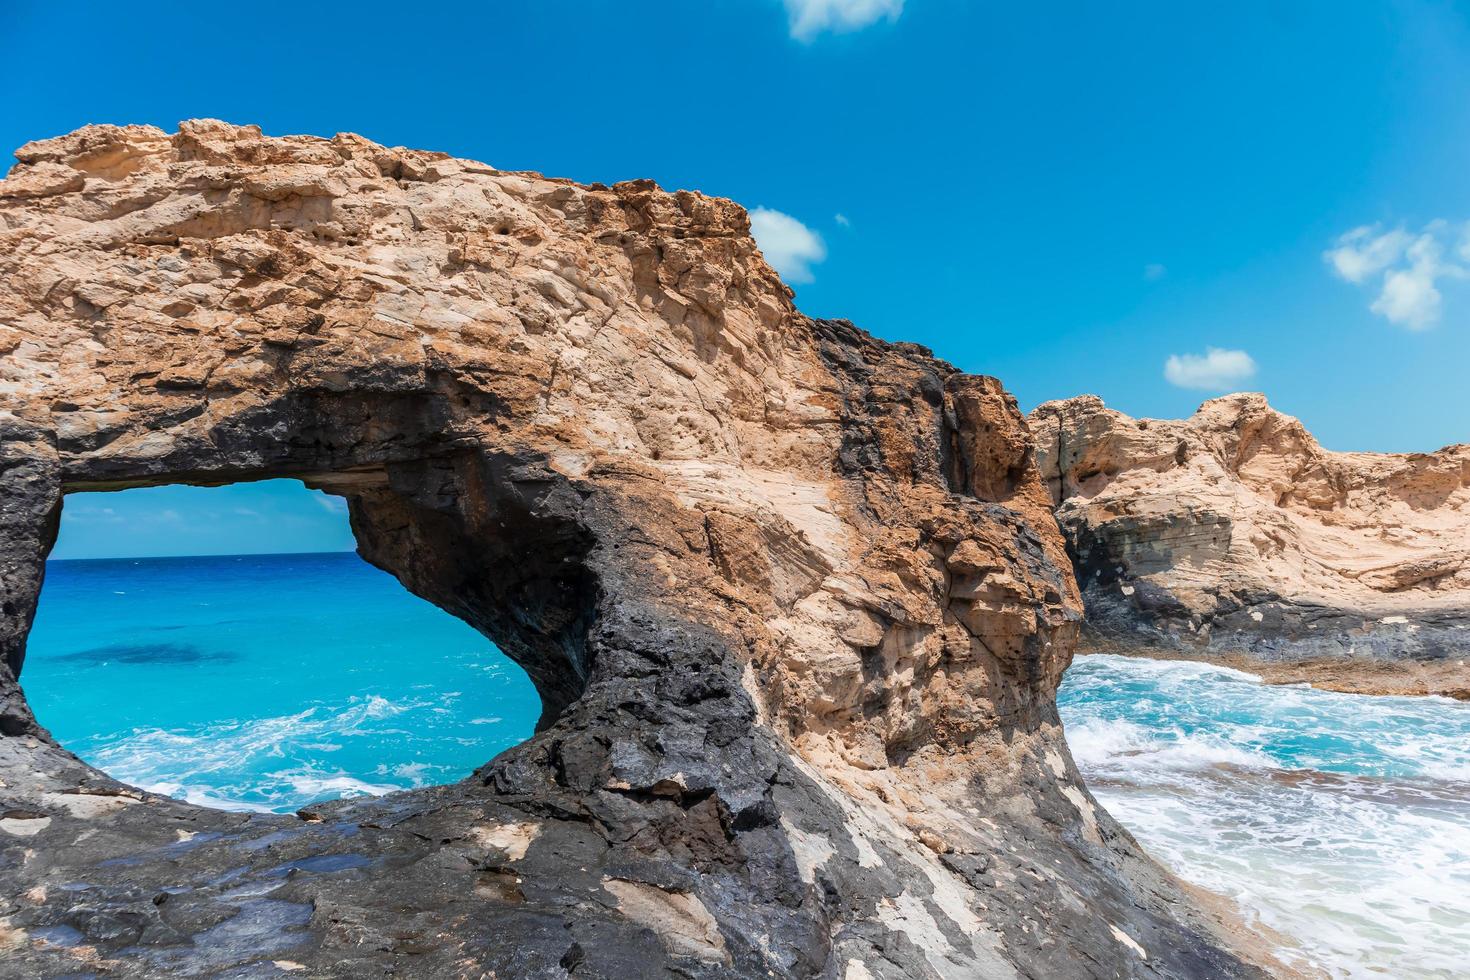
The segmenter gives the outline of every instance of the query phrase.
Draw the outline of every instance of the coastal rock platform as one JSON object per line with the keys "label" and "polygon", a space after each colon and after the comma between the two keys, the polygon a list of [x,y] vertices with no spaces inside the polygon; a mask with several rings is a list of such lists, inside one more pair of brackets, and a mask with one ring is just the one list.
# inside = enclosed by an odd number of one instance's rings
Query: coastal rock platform
{"label": "coastal rock platform", "polygon": [[1209,401],[1185,420],[1134,419],[1106,407],[1095,395],[1042,404],[1029,415],[1039,467],[1051,493],[1086,605],[1085,648],[1104,651],[1204,658],[1261,673],[1274,682],[1307,682],[1349,692],[1470,695],[1470,445],[1455,445],[1430,453],[1395,454],[1325,451],[1298,420],[1273,410],[1260,394],[1235,394]]}

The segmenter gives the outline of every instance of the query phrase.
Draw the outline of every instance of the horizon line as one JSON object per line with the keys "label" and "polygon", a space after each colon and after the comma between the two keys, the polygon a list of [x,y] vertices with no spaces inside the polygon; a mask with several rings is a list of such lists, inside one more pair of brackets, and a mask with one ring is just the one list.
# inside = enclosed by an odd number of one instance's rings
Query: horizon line
{"label": "horizon line", "polygon": [[356,549],[340,550],[292,551],[271,551],[265,552],[182,554],[162,555],[121,555],[105,556],[46,558],[46,563],[75,561],[162,560],[198,558],[240,558],[263,557],[285,557],[311,555],[340,554],[357,554]]}

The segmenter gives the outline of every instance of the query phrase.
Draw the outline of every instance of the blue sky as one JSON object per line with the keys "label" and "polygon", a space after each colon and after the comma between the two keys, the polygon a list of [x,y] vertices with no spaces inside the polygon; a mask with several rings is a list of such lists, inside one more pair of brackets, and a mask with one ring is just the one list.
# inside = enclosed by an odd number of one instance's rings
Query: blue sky
{"label": "blue sky", "polygon": [[219,487],[171,486],[135,489],[119,492],[72,493],[64,499],[61,529],[51,559],[350,551],[356,549],[343,498],[308,489],[296,480],[272,480]]}
{"label": "blue sky", "polygon": [[882,337],[919,341],[966,370],[999,375],[1025,406],[1088,391],[1132,415],[1180,417],[1220,390],[1261,390],[1335,449],[1426,450],[1470,438],[1470,238],[1470,31],[1464,5],[1441,3],[1244,2],[1227,6],[1162,2],[1001,4],[972,0],[549,0],[528,4],[263,3],[249,5],[10,2],[0,12],[0,42],[9,84],[0,142],[13,146],[90,122],[147,122],[171,129],[180,118],[211,115],[279,134],[354,131],[385,143],[437,149],[511,168],[606,182],[637,177],[733,198],[753,209],[760,240],[810,315],[845,316]]}

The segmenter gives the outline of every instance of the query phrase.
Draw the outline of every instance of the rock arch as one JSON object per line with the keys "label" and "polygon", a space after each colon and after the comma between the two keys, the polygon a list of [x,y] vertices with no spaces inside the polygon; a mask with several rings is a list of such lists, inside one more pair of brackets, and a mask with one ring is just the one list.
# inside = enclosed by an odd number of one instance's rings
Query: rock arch
{"label": "rock arch", "polygon": [[[266,138],[256,128],[193,120],[177,131],[96,126],[26,146],[0,192],[0,393],[0,651],[1,883],[10,895],[8,961],[31,977],[67,972],[84,949],[122,975],[190,974],[286,959],[325,975],[913,977],[1255,976],[1227,947],[1221,923],[1196,912],[1085,793],[1062,740],[1052,696],[1070,657],[1081,606],[1020,414],[997,381],[960,374],[914,345],[881,343],[843,322],[806,319],[757,251],[738,205],[640,182],[588,187],[345,136]],[[164,482],[212,483],[286,475],[347,497],[362,555],[485,632],[529,671],[546,704],[539,733],[455,786],[318,806],[289,819],[222,814],[143,794],[84,767],[35,726],[20,690],[26,633],[65,491]],[[46,943],[63,925],[85,937],[83,948]]]}

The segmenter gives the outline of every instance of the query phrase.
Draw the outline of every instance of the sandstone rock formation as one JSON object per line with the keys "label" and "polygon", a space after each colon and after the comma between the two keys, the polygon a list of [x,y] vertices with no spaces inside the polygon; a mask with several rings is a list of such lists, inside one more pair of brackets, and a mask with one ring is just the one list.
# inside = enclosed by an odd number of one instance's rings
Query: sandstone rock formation
{"label": "sandstone rock formation", "polygon": [[1040,468],[1053,496],[1087,606],[1089,641],[1126,649],[1142,645],[1262,662],[1275,680],[1307,679],[1350,690],[1434,691],[1470,697],[1470,674],[1463,662],[1470,653],[1470,445],[1456,445],[1428,454],[1341,453],[1324,450],[1297,420],[1271,409],[1260,394],[1236,394],[1208,401],[1188,420],[1131,419],[1090,396],[1043,404],[1029,416]]}
{"label": "sandstone rock formation", "polygon": [[[738,205],[640,182],[590,187],[342,136],[266,138],[255,128],[194,120],[175,132],[101,125],[24,146],[0,193],[0,931],[3,976],[624,977],[1221,977],[1258,975],[1085,792],[1062,739],[1052,696],[1073,651],[1080,602],[1017,409],[995,380],[963,375],[913,345],[880,343],[844,322],[808,320],[759,254]],[[316,807],[291,817],[215,812],[120,785],[59,748],[30,714],[20,689],[28,630],[66,492],[177,482],[208,484],[286,476],[346,497],[362,555],[486,634],[529,671],[545,704],[537,735],[457,785]]]}

